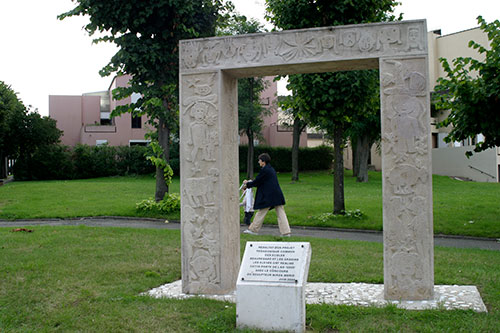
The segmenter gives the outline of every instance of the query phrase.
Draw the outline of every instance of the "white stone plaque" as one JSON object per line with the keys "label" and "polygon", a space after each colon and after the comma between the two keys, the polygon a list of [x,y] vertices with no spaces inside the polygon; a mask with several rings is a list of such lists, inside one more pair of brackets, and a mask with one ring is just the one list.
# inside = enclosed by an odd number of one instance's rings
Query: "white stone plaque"
{"label": "white stone plaque", "polygon": [[248,242],[246,246],[245,252],[240,270],[239,281],[252,282],[281,283],[302,283],[304,278],[304,267],[307,261],[307,255],[310,251],[310,244],[303,242]]}
{"label": "white stone plaque", "polygon": [[236,292],[236,311],[238,328],[254,328],[266,331],[282,331],[305,332],[305,291],[311,255],[310,243],[304,242],[247,242],[243,259],[238,278]]}

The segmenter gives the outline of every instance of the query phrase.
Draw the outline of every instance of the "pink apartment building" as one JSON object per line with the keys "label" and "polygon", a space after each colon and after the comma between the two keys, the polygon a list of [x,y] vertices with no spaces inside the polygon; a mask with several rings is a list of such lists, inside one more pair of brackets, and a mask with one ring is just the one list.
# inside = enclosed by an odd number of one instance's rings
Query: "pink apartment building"
{"label": "pink apartment building", "polygon": [[126,146],[138,144],[146,144],[145,134],[152,129],[147,123],[147,116],[133,117],[129,112],[118,117],[111,118],[110,113],[119,105],[129,104],[139,97],[138,93],[117,102],[111,96],[112,90],[120,86],[126,86],[131,76],[122,76],[114,78],[108,90],[103,92],[87,93],[80,96],[69,96],[53,95],[49,96],[49,116],[57,121],[57,127],[64,132],[61,139],[63,145],[73,146],[77,144],[97,145],[106,144],[113,146]]}
{"label": "pink apartment building", "polygon": [[[112,98],[112,90],[120,86],[127,86],[130,76],[126,75],[114,78],[108,90],[100,92],[88,93],[79,96],[53,95],[49,96],[49,116],[57,121],[57,127],[63,131],[62,144],[72,146],[79,144],[96,145],[107,144],[111,146],[126,146],[138,144],[146,144],[145,135],[152,128],[147,122],[147,116],[133,117],[129,112],[118,117],[111,118],[110,114],[117,106],[135,102],[141,95],[133,94],[128,98],[117,101]],[[256,142],[256,144],[264,144],[270,146],[277,146],[292,147],[292,129],[282,125],[283,121],[280,117],[281,113],[277,109],[277,83],[273,81],[273,77],[266,77],[269,86],[261,95],[261,102],[264,107],[271,108],[271,115],[264,118],[264,127],[262,133],[265,142]],[[304,131],[301,136],[300,146],[307,147],[307,135]],[[247,138],[244,134],[240,139],[241,144],[249,143]]]}
{"label": "pink apartment building", "polygon": [[[271,109],[271,114],[263,119],[264,123],[263,129],[261,133],[264,139],[264,142],[256,142],[257,144],[261,144],[271,146],[292,147],[292,137],[293,133],[291,127],[283,126],[282,114],[277,107],[277,82],[273,81],[274,77],[265,77],[268,85],[261,95],[261,103],[263,106]],[[307,147],[307,134],[303,132],[300,139],[300,147]],[[240,144],[246,144],[249,142],[245,134],[240,139]]]}

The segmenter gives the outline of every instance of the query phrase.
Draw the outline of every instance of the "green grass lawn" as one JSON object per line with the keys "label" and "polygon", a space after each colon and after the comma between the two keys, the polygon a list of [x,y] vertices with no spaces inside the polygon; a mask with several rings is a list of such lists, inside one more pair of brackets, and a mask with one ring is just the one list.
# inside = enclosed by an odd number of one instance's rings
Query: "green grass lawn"
{"label": "green grass lawn", "polygon": [[[139,294],[152,288],[181,278],[180,231],[118,228],[94,228],[81,226],[77,227],[32,227],[33,233],[11,232],[11,228],[0,228],[0,332],[125,332],[234,332],[236,322],[234,304],[200,299],[181,300],[153,299]],[[435,284],[477,285],[489,313],[458,310],[449,311],[443,310],[407,311],[390,306],[384,308],[323,305],[306,305],[306,325],[309,332],[334,332],[341,331],[364,332],[496,332],[500,326],[500,252],[474,249],[435,248]],[[312,247],[312,257],[308,280],[312,282],[350,282],[383,283],[383,263],[382,244],[376,243],[306,238],[294,238],[293,241],[309,241]],[[279,239],[269,236],[260,236],[259,241],[275,241]],[[241,249],[250,237],[242,236]]]}
{"label": "green grass lawn", "polygon": [[[59,218],[90,216],[144,216],[164,218],[174,220],[179,219],[179,212],[166,215],[138,213],[135,209],[135,203],[154,196],[155,182],[151,175],[137,177],[120,177],[67,181],[48,181],[14,182],[0,187],[0,219]],[[370,182],[357,184],[350,171],[345,172],[345,193],[346,211],[360,209],[365,217],[361,219],[341,218],[323,221],[317,218],[321,214],[331,212],[333,207],[333,177],[329,172],[301,172],[299,182],[291,182],[289,173],[279,174],[279,180],[287,201],[286,210],[291,225],[331,227],[382,230],[382,213],[381,172],[370,172]],[[434,233],[439,234],[463,235],[500,238],[500,183],[488,183],[464,182],[441,176],[433,176],[434,214]],[[171,192],[179,192],[179,179],[175,178],[171,188]],[[266,218],[265,223],[276,223],[275,213],[271,212]]]}

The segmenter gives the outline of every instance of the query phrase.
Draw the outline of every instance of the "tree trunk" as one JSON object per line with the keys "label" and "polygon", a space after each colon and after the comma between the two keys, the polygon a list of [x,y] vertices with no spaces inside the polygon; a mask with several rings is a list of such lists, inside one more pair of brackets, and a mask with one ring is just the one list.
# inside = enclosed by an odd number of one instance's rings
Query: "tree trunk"
{"label": "tree trunk", "polygon": [[364,135],[358,137],[356,147],[358,165],[357,182],[368,182],[368,162],[370,150],[370,144],[368,136]]}
{"label": "tree trunk", "polygon": [[299,179],[299,161],[298,157],[299,153],[300,137],[303,127],[301,126],[301,122],[299,118],[297,116],[294,120],[293,127],[293,129],[292,152],[291,150],[292,157],[292,176],[291,180],[294,181],[298,181]]}
{"label": "tree trunk", "polygon": [[247,179],[253,179],[254,175],[254,136],[252,131],[247,129],[246,133],[248,138],[249,143],[248,141],[247,161]]}
{"label": "tree trunk", "polygon": [[7,174],[6,165],[6,160],[2,152],[0,152],[0,179],[2,179],[6,178]]}
{"label": "tree trunk", "polygon": [[344,176],[343,153],[343,130],[342,126],[337,126],[334,131],[334,205],[333,214],[341,214],[345,211],[344,188]]}
{"label": "tree trunk", "polygon": [[[158,125],[158,141],[163,151],[163,156],[168,165],[169,162],[169,153],[170,149],[169,145],[170,131],[169,127],[166,125],[165,120],[160,117]],[[163,169],[156,167],[156,185],[155,198],[156,202],[160,202],[169,191],[169,188],[165,181],[164,173]]]}
{"label": "tree trunk", "polygon": [[[247,162],[247,179],[253,179],[254,173],[254,137],[252,129],[248,128],[247,127],[247,131],[246,131],[249,142],[248,141]],[[248,78],[249,83],[249,87],[250,93],[249,92],[250,100],[250,106],[253,111],[254,104],[253,106],[254,100],[254,78]]]}
{"label": "tree trunk", "polygon": [[359,163],[357,147],[358,141],[357,139],[354,139],[354,141],[351,137],[352,160],[353,176],[353,177],[357,177],[359,172]]}

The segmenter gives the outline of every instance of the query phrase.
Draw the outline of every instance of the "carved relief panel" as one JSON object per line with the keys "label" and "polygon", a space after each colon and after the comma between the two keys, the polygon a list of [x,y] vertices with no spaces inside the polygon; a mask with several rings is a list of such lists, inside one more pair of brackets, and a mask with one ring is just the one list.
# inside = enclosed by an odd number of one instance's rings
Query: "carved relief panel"
{"label": "carved relief panel", "polygon": [[197,293],[218,289],[221,281],[220,256],[220,245],[219,204],[217,199],[219,190],[220,176],[219,156],[217,148],[219,144],[219,105],[216,81],[216,72],[207,74],[183,75],[181,81],[180,121],[181,159],[181,221],[183,256],[183,276],[186,280],[182,290],[187,293]]}
{"label": "carved relief panel", "polygon": [[432,194],[430,150],[430,131],[429,100],[427,84],[427,58],[403,58],[399,59],[380,59],[382,141],[384,217],[384,274],[386,299],[430,299],[433,295],[433,247],[432,214]]}
{"label": "carved relief panel", "polygon": [[399,56],[410,54],[420,54],[425,55],[426,49],[425,21],[411,21],[409,22],[399,22],[371,24],[285,31],[265,34],[254,34],[242,36],[212,38],[196,40],[181,41],[181,71],[185,72],[207,68],[243,68],[252,65],[271,65],[275,64],[309,62],[313,61],[344,60],[351,58],[375,57],[392,55]]}

